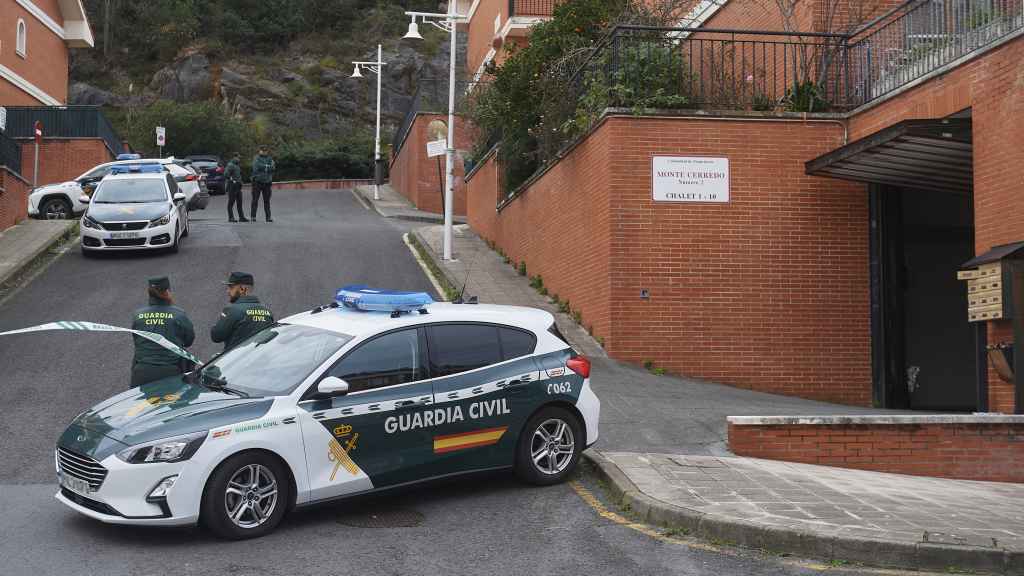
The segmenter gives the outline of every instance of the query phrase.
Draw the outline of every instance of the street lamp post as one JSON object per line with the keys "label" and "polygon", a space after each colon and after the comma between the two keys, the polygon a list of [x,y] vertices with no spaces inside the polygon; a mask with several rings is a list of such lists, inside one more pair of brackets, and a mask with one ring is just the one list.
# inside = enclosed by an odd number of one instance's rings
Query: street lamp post
{"label": "street lamp post", "polygon": [[408,39],[423,39],[418,31],[417,18],[449,33],[450,37],[450,53],[448,130],[446,150],[446,180],[444,204],[444,222],[442,260],[452,260],[452,229],[454,186],[454,119],[455,97],[456,35],[456,24],[461,20],[465,20],[465,16],[456,13],[456,0],[448,0],[448,9],[446,14],[427,13],[410,11],[404,12],[411,17],[408,30],[404,37]]}
{"label": "street lamp post", "polygon": [[377,60],[373,62],[358,61],[354,62],[354,70],[352,74],[352,78],[362,78],[361,67],[374,72],[377,76],[377,97],[376,120],[375,145],[374,182],[374,200],[380,200],[379,187],[382,173],[381,162],[380,130],[381,118],[381,103],[382,67],[386,64],[382,60],[382,47],[378,43],[378,49]]}

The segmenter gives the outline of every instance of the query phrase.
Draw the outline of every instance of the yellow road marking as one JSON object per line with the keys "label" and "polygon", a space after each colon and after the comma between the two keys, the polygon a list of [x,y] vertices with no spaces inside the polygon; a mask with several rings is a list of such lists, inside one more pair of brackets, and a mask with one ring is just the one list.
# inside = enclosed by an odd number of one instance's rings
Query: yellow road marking
{"label": "yellow road marking", "polygon": [[[736,552],[711,544],[670,536],[646,524],[635,522],[615,512],[611,511],[588,489],[577,480],[567,482],[577,495],[585,502],[600,516],[615,523],[634,530],[659,541],[685,546],[692,549],[732,555],[736,555]],[[839,573],[852,572],[877,576],[908,576],[912,574],[918,576],[940,573],[903,570],[885,569],[857,566],[832,565],[820,562],[783,558],[776,558],[780,564],[823,572]]]}

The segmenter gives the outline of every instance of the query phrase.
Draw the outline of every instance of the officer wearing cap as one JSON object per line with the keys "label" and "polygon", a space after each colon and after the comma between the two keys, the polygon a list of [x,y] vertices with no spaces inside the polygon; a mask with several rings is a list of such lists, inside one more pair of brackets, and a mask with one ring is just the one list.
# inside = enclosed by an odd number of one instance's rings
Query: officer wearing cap
{"label": "officer wearing cap", "polygon": [[228,298],[231,304],[224,308],[218,321],[211,331],[211,339],[216,343],[224,342],[226,351],[253,335],[272,325],[274,321],[271,311],[261,303],[257,297],[251,294],[254,283],[253,275],[242,272],[232,272],[226,282]]}
{"label": "officer wearing cap", "polygon": [[[174,305],[173,297],[170,291],[170,283],[168,277],[155,277],[148,280],[149,305],[138,309],[133,315],[132,329],[159,334],[182,348],[187,348],[193,344],[195,335],[193,325],[184,310]],[[135,334],[134,338],[135,350],[132,367],[131,386],[135,387],[149,382],[181,374],[191,368],[188,361],[156,343]]]}

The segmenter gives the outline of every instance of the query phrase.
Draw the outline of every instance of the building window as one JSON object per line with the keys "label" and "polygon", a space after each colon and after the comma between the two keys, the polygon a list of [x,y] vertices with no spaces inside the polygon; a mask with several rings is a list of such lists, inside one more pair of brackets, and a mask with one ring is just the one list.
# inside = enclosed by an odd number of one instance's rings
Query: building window
{"label": "building window", "polygon": [[27,28],[24,19],[19,19],[17,23],[16,50],[17,54],[24,58],[26,57],[27,41]]}

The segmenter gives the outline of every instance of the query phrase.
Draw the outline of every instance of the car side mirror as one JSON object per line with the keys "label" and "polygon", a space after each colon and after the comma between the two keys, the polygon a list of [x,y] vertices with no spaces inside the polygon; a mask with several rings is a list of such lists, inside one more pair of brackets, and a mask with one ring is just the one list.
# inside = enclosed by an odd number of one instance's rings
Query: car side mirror
{"label": "car side mirror", "polygon": [[173,195],[174,202],[183,201],[186,199],[186,195],[184,193],[178,192]]}
{"label": "car side mirror", "polygon": [[79,198],[79,202],[84,204],[88,204],[91,200],[90,196],[86,195],[87,194],[82,194]]}
{"label": "car side mirror", "polygon": [[317,393],[328,396],[337,396],[347,394],[350,388],[347,382],[339,378],[331,376],[328,376],[319,382],[317,386]]}

